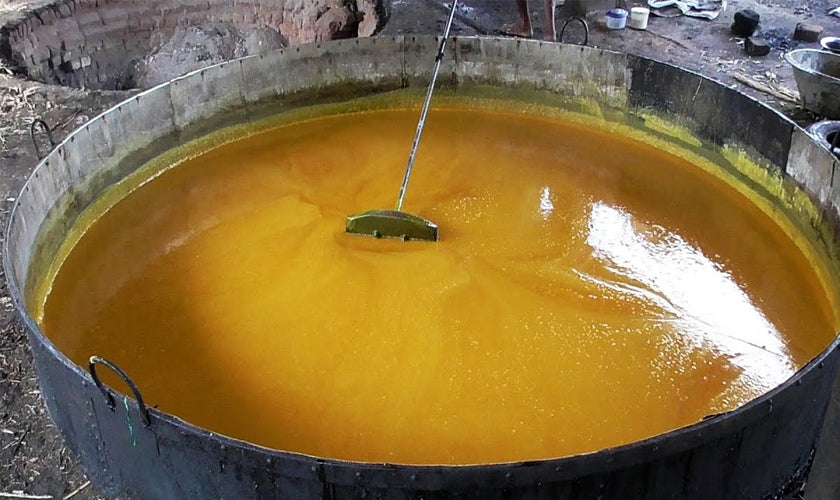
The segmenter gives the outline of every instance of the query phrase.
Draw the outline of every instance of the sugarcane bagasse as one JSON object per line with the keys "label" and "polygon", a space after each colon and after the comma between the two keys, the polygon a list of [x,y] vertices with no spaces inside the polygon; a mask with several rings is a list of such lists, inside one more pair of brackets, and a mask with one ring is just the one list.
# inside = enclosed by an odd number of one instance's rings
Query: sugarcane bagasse
{"label": "sugarcane bagasse", "polygon": [[208,150],[157,173],[81,228],[34,305],[42,328],[62,352],[84,367],[92,354],[111,359],[131,375],[150,404],[211,431],[272,448],[346,460],[414,464],[479,464],[541,459],[591,452],[654,436],[735,408],[775,387],[830,344],[838,325],[837,290],[820,278],[809,255],[771,217],[727,183],[675,154],[575,123],[511,113],[444,108],[433,110],[405,206],[440,225],[440,243],[385,241],[345,235],[345,216],[375,207],[391,208],[401,178],[418,111],[397,109],[325,116],[278,127]]}

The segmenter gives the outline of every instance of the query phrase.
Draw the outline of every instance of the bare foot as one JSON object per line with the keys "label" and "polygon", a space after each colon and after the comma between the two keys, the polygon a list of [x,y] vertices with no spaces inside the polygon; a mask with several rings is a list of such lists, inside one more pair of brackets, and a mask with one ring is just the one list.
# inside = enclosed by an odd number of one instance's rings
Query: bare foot
{"label": "bare foot", "polygon": [[507,26],[501,30],[502,34],[509,36],[524,38],[531,38],[533,35],[533,29],[529,26],[524,26],[521,22],[520,24]]}

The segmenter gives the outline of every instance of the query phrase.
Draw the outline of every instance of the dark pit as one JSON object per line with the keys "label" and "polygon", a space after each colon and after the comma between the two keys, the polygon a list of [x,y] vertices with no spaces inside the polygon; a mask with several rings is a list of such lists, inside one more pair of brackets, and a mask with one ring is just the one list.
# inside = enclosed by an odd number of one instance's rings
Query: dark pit
{"label": "dark pit", "polygon": [[191,0],[182,2],[173,0],[61,0],[46,2],[32,10],[25,11],[2,28],[7,41],[0,50],[17,71],[32,79],[47,83],[90,89],[121,90],[153,86],[192,70],[234,58],[259,53],[286,45],[371,35],[381,28],[388,19],[391,0],[355,0],[340,2],[325,0]]}

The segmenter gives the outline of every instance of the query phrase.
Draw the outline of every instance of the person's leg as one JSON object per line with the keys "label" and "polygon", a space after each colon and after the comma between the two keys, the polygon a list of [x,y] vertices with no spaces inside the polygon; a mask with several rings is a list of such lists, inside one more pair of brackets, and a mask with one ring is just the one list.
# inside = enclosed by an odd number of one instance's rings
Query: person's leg
{"label": "person's leg", "polygon": [[516,1],[520,16],[520,23],[514,26],[505,29],[506,33],[511,35],[525,37],[530,37],[533,35],[533,31],[531,23],[528,2],[528,0],[516,0]]}
{"label": "person's leg", "polygon": [[555,0],[544,0],[544,40],[555,42],[556,40],[555,9]]}

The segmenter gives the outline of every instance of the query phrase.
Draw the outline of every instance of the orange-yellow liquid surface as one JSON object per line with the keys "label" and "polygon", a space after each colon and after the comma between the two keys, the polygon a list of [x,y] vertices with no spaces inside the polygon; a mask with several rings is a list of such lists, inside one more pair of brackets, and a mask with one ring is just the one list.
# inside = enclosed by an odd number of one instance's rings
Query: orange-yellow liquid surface
{"label": "orange-yellow liquid surface", "polygon": [[800,250],[769,217],[719,179],[664,151],[568,123],[502,113],[437,109],[431,115],[404,209],[439,223],[440,243],[386,241],[344,235],[345,216],[371,209],[394,207],[418,111],[383,111],[327,117],[286,126],[217,148],[161,173],[105,212],[84,234],[63,263],[44,302],[42,328],[79,365],[95,354],[116,362],[134,378],[149,403],[209,430],[274,448],[349,460],[420,464],[475,464],[548,458],[590,452],[650,437],[734,408],[776,386],[831,343],[837,320],[826,291]]}

